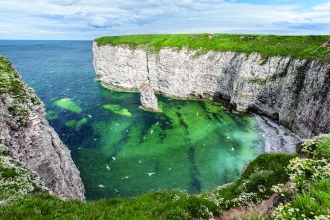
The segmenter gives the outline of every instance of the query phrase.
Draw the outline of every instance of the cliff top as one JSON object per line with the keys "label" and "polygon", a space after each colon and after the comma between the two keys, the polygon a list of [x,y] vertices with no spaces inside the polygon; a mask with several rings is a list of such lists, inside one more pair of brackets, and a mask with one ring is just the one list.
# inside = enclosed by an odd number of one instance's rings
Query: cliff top
{"label": "cliff top", "polygon": [[108,36],[97,38],[95,40],[99,46],[108,44],[114,46],[124,44],[134,48],[140,45],[146,45],[148,49],[156,52],[165,46],[177,48],[180,50],[186,45],[189,49],[201,49],[202,54],[211,50],[225,52],[225,51],[240,52],[250,54],[254,52],[260,53],[265,58],[272,56],[283,56],[304,59],[320,59],[325,62],[330,62],[330,36],[326,35],[296,36],[263,35],[217,34],[163,34],[159,35],[137,35],[115,36]]}

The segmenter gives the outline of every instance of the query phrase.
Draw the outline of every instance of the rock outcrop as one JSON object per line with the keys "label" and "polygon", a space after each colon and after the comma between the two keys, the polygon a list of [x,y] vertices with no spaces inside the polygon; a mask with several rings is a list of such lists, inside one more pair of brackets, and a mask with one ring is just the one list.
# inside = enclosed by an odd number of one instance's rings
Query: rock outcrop
{"label": "rock outcrop", "polygon": [[145,50],[142,46],[135,49],[132,49],[125,45],[111,46],[112,45],[99,46],[94,42],[93,48],[94,59],[93,63],[97,76],[104,85],[117,90],[138,92],[142,83],[148,81],[155,92],[167,96],[176,97],[182,99],[201,99],[228,100],[234,108],[240,111],[252,110],[266,115],[277,120],[286,127],[305,138],[324,133],[330,133],[330,94],[329,90],[330,78],[330,64],[324,63],[317,60],[301,60],[288,57],[271,57],[264,59],[257,53],[253,53],[248,56],[243,53],[209,51],[205,53],[186,49],[178,50],[174,48],[164,48],[156,53],[151,53]]}
{"label": "rock outcrop", "polygon": [[45,118],[45,110],[43,104],[36,95],[33,89],[26,84],[15,70],[9,61],[1,55],[0,58],[0,143],[8,147],[15,157],[26,164],[29,169],[36,172],[40,177],[44,186],[50,189],[52,193],[66,199],[84,200],[84,186],[80,177],[80,174],[71,157],[69,149],[64,145],[57,134]]}
{"label": "rock outcrop", "polygon": [[159,110],[158,105],[158,101],[150,84],[146,83],[142,83],[139,89],[141,94],[140,99],[140,101],[144,110],[149,111],[158,112]]}

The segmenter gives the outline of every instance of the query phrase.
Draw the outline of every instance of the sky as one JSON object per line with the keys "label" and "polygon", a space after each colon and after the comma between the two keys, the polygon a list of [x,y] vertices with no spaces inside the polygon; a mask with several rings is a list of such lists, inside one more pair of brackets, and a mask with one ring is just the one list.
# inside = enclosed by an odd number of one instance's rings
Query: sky
{"label": "sky", "polygon": [[43,40],[92,40],[101,36],[113,36],[133,34],[187,33],[223,33],[301,35],[316,35],[323,34],[330,35],[330,1],[322,0],[199,0],[79,0],[0,0],[0,39]]}

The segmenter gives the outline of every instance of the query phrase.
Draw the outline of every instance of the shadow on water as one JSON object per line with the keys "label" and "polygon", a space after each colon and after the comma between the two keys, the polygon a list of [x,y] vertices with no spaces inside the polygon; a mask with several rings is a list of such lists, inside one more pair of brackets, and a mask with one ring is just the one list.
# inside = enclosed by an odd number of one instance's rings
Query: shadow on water
{"label": "shadow on water", "polygon": [[198,173],[198,168],[195,162],[195,151],[193,147],[189,147],[188,154],[188,158],[191,163],[191,167],[189,173],[190,171],[191,184],[188,192],[193,193],[201,192],[201,184],[197,176],[198,176],[199,172]]}

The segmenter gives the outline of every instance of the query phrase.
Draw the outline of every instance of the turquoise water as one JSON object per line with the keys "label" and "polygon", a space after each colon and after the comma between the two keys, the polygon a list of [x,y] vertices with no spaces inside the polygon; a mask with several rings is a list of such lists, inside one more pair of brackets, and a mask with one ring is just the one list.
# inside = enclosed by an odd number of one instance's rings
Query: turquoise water
{"label": "turquoise water", "polygon": [[91,49],[92,41],[0,41],[0,53],[6,56],[12,61],[27,83],[34,88],[37,94],[45,104],[48,120],[58,133],[63,141],[69,148],[76,164],[80,171],[86,190],[86,197],[90,200],[113,197],[129,197],[148,192],[153,189],[170,189],[179,188],[192,193],[211,190],[222,184],[233,181],[239,177],[242,167],[262,152],[263,140],[259,134],[256,120],[251,116],[236,115],[222,109],[221,103],[215,102],[173,100],[165,97],[158,96],[159,104],[163,111],[159,113],[152,113],[141,110],[139,100],[139,94],[133,93],[118,93],[102,87],[98,82],[94,81],[95,74],[92,64],[93,55]]}

